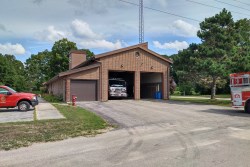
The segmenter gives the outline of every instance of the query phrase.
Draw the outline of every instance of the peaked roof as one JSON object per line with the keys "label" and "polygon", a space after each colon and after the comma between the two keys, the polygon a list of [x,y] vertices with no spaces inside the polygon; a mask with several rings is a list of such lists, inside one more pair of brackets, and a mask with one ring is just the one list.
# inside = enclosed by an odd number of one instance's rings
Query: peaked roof
{"label": "peaked roof", "polygon": [[100,63],[96,62],[92,64],[87,66],[76,68],[78,69],[73,69],[63,72],[60,73],[55,76],[48,81],[42,84],[44,85],[48,84],[58,79],[59,78],[63,77],[64,76],[72,74],[86,70],[92,69],[100,66]]}
{"label": "peaked roof", "polygon": [[97,55],[92,59],[86,61],[80,64],[74,68],[70,70],[63,72],[60,73],[48,81],[44,83],[45,85],[50,83],[56,80],[61,77],[75,73],[85,70],[98,67],[101,65],[96,61],[95,60],[108,56],[126,51],[134,49],[139,48],[145,51],[146,52],[150,53],[150,54],[155,56],[162,60],[167,62],[171,64],[173,63],[172,60],[168,59],[168,58],[161,55],[149,49],[148,48],[148,43],[146,42],[144,43],[143,43],[131,46],[124,48],[123,48],[108,52]]}
{"label": "peaked roof", "polygon": [[133,49],[139,48],[159,58],[163,60],[172,64],[173,63],[172,60],[171,60],[166,57],[164,57],[157,53],[149,49],[148,48],[148,42],[144,42],[146,43],[143,43],[131,46],[124,48],[119,49],[112,51],[100,54],[95,56],[95,59],[97,59],[101,58],[115,54],[126,51]]}

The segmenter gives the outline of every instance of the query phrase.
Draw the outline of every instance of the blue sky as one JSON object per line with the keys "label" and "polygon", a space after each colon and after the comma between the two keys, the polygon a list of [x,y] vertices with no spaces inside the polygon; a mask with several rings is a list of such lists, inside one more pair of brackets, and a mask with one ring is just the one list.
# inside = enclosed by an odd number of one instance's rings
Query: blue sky
{"label": "blue sky", "polygon": [[[128,46],[133,45],[138,43],[138,6],[133,5],[117,0],[21,0],[1,0],[0,13],[0,53],[15,55],[17,59],[23,62],[33,54],[35,54],[46,49],[50,50],[54,42],[62,38],[66,38],[76,43],[79,49],[86,48],[97,54]],[[144,6],[162,11],[164,12],[159,12],[145,8],[144,11],[144,41],[149,43],[149,48],[154,51],[163,54],[171,55],[183,49],[187,48],[190,43],[199,43],[200,41],[195,34],[199,28],[199,21],[203,21],[207,17],[211,17],[218,13],[224,8],[232,12],[234,20],[245,18],[249,19],[250,13],[250,2],[247,0],[150,0],[144,0]],[[138,4],[138,0],[123,0],[126,1]],[[164,13],[165,12],[183,17],[179,17]]]}

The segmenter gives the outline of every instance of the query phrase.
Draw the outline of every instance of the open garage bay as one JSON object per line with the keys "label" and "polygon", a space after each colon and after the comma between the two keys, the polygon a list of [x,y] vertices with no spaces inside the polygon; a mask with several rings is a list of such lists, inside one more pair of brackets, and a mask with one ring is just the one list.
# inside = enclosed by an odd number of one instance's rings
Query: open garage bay
{"label": "open garage bay", "polygon": [[144,72],[142,74],[141,72],[140,83],[140,93],[141,99],[152,99],[156,98],[156,93],[159,92],[160,94],[159,99],[163,98],[161,97],[163,88],[162,81],[162,73]]}
{"label": "open garage bay", "polygon": [[[127,95],[126,99],[133,99],[134,97],[134,72],[124,71],[110,71],[109,74],[109,82],[112,78],[113,80],[117,79],[120,80],[124,80],[126,85],[125,86],[127,90]],[[118,97],[109,97],[109,99],[122,99],[121,97],[117,98]],[[109,86],[111,86],[110,83]]]}

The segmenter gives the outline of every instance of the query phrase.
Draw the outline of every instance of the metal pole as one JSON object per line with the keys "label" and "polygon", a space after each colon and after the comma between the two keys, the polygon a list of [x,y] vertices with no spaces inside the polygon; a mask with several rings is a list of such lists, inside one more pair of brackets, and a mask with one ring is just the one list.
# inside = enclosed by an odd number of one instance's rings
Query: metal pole
{"label": "metal pole", "polygon": [[139,43],[143,43],[144,41],[144,25],[143,10],[143,0],[139,0]]}

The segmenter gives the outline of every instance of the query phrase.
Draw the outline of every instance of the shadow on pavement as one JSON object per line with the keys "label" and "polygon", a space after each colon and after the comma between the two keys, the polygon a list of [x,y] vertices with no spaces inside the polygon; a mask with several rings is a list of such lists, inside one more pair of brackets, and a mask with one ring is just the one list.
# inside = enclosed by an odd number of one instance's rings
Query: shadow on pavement
{"label": "shadow on pavement", "polygon": [[243,117],[250,117],[250,114],[243,111],[245,110],[241,109],[243,110],[231,109],[211,109],[207,110],[203,110],[199,112],[204,112],[218,114],[226,115],[230,116]]}
{"label": "shadow on pavement", "polygon": [[[26,112],[24,111],[19,111],[19,110],[15,108],[13,109],[0,109],[0,113],[3,112]],[[27,111],[31,111],[35,109],[32,109],[34,108],[30,109]]]}
{"label": "shadow on pavement", "polygon": [[[203,112],[217,114],[232,116],[243,117],[250,117],[250,114],[243,111],[245,110],[241,109],[237,109],[229,107],[218,106],[218,108],[213,108],[205,110],[201,110],[197,112]],[[180,101],[164,100],[147,99],[144,99],[144,101],[161,102],[159,103],[173,104],[186,105],[190,105],[194,106],[195,105],[200,107],[205,105],[208,106],[211,104],[203,104],[187,102]],[[217,106],[215,105],[210,105],[213,106]]]}

